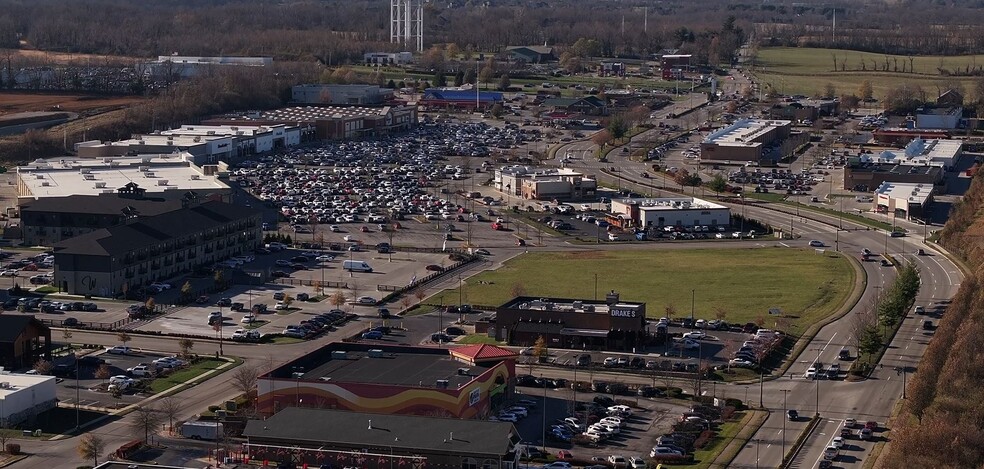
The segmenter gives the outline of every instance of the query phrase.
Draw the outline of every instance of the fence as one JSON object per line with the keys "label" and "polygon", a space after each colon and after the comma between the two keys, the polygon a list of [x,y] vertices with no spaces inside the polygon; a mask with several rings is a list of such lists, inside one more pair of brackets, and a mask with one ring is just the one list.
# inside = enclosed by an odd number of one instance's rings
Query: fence
{"label": "fence", "polygon": [[313,280],[297,279],[285,277],[274,279],[274,283],[286,285],[299,286],[307,286],[314,287],[320,285],[324,288],[332,288],[347,289],[349,288],[347,282],[342,282],[326,281],[322,282],[318,280]]}
{"label": "fence", "polygon": [[[123,326],[133,321],[133,320],[127,317],[117,321],[108,323],[106,322],[91,322],[79,321],[76,325],[68,326],[74,329],[95,330],[109,330],[109,331],[122,329]],[[40,321],[47,326],[58,327],[62,327],[64,321],[41,318]]]}

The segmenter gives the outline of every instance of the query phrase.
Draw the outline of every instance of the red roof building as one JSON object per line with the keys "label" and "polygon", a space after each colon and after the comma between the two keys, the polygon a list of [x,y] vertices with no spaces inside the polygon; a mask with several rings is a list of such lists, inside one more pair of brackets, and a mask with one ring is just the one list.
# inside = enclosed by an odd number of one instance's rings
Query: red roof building
{"label": "red roof building", "polygon": [[498,346],[487,344],[478,344],[452,348],[449,350],[453,358],[475,365],[491,362],[497,362],[509,359],[514,359],[518,357],[518,353],[512,351]]}

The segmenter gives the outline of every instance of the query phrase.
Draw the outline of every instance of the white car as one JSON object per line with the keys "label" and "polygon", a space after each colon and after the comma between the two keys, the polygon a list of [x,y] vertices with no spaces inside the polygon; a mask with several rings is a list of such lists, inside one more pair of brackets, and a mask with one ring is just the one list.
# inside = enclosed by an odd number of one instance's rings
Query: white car
{"label": "white car", "polygon": [[152,376],[154,372],[154,368],[149,365],[145,364],[139,364],[139,365],[126,369],[128,375],[139,377],[143,377]]}
{"label": "white car", "polygon": [[320,262],[326,262],[334,260],[334,256],[330,255],[321,255],[316,257],[316,260]]}
{"label": "white car", "polygon": [[627,417],[632,415],[632,409],[625,405],[616,405],[606,408],[610,415],[615,414],[625,416]]}
{"label": "white car", "polygon": [[684,339],[701,340],[706,338],[706,334],[702,331],[692,331],[686,333],[682,336]]}
{"label": "white car", "polygon": [[108,381],[110,385],[115,385],[123,387],[127,386],[133,383],[134,381],[133,379],[125,375],[118,375],[111,377]]}
{"label": "white car", "polygon": [[288,309],[288,305],[284,302],[280,301],[282,302],[277,302],[275,305],[275,310],[286,310]]}
{"label": "white car", "polygon": [[824,247],[824,243],[822,241],[816,240],[811,240],[808,244],[812,247]]}
{"label": "white car", "polygon": [[591,209],[590,205],[588,204],[581,204],[580,207],[582,211],[590,211]]}
{"label": "white car", "polygon": [[10,269],[6,270],[0,271],[0,276],[5,277],[14,277],[19,275],[19,274],[17,270],[8,270]]}
{"label": "white car", "polygon": [[682,456],[681,452],[671,448],[658,446],[652,449],[650,453],[650,457],[665,456],[669,455],[678,456]]}
{"label": "white car", "polygon": [[640,457],[630,457],[629,462],[629,467],[633,469],[647,469],[648,466],[646,461]]}
{"label": "white car", "polygon": [[729,365],[733,367],[746,368],[752,368],[755,366],[754,362],[740,358],[736,358],[729,361]]}
{"label": "white car", "polygon": [[367,296],[363,296],[358,298],[356,302],[360,304],[364,304],[373,305],[377,303],[377,301],[375,298]]}
{"label": "white car", "polygon": [[256,320],[256,316],[255,315],[251,313],[246,313],[241,320],[242,325],[243,324],[249,324],[255,321]]}
{"label": "white car", "polygon": [[620,455],[610,455],[607,459],[608,463],[617,467],[626,467],[627,461],[625,457]]}
{"label": "white car", "polygon": [[839,449],[843,447],[845,442],[843,437],[837,436],[832,440],[831,445],[833,447]]}
{"label": "white car", "polygon": [[700,346],[700,342],[690,339],[684,339],[678,342],[679,346],[685,349],[698,349]]}
{"label": "white car", "polygon": [[502,421],[514,423],[518,422],[519,417],[515,414],[509,413],[500,413],[497,417],[499,421]]}
{"label": "white car", "polygon": [[345,235],[344,237],[343,235],[343,240],[347,242],[351,242],[354,239],[352,235]]}
{"label": "white car", "polygon": [[115,346],[107,348],[106,353],[113,354],[118,354],[125,355],[130,353],[131,349],[126,346]]}
{"label": "white car", "polygon": [[818,375],[817,373],[817,369],[813,366],[811,366],[804,374],[804,378],[809,379],[816,379]]}
{"label": "white car", "polygon": [[341,228],[337,225],[330,225],[329,228],[330,231],[336,233],[341,232]]}

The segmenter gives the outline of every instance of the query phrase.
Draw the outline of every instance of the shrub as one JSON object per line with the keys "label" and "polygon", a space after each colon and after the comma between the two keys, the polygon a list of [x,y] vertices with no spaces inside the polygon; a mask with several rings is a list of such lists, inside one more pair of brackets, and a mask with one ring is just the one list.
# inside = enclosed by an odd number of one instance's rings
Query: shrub
{"label": "shrub", "polygon": [[14,443],[7,443],[5,449],[7,453],[12,455],[16,455],[20,454],[21,450],[21,448],[20,444]]}
{"label": "shrub", "polygon": [[704,447],[710,440],[714,436],[714,432],[709,430],[703,430],[695,441],[693,445],[695,449],[700,449]]}

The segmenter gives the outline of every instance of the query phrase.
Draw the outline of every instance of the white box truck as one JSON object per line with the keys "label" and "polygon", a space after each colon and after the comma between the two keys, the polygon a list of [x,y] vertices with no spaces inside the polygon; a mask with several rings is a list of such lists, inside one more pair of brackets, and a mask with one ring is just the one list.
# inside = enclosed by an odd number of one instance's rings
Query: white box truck
{"label": "white box truck", "polygon": [[372,268],[369,264],[364,261],[354,260],[345,260],[343,263],[343,269],[348,271],[369,272],[373,272]]}
{"label": "white box truck", "polygon": [[223,425],[219,422],[193,421],[184,423],[181,428],[181,435],[184,437],[199,440],[215,440],[218,436],[223,434]]}

